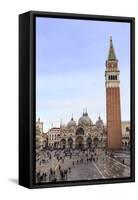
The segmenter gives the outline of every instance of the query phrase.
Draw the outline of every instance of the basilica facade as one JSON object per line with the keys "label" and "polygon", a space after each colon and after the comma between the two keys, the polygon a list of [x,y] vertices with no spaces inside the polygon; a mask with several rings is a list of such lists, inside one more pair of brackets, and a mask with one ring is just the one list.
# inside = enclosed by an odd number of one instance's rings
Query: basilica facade
{"label": "basilica facade", "polygon": [[93,123],[87,112],[86,110],[78,120],[78,122],[76,122],[73,117],[73,115],[69,122],[65,125],[60,124],[60,128],[52,128],[47,132],[48,138],[48,145],[49,147],[65,149],[63,148],[76,148],[83,149],[95,147],[105,147],[106,145],[106,133],[104,124],[100,116],[99,117],[95,124],[93,124]]}

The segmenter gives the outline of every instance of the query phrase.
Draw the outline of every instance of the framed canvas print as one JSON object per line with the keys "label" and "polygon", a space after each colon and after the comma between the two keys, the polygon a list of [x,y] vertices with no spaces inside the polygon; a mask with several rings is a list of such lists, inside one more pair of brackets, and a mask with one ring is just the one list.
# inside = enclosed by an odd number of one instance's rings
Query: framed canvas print
{"label": "framed canvas print", "polygon": [[19,15],[19,184],[29,188],[36,188],[81,185],[131,182],[135,181],[135,29],[135,19],[130,17],[101,16],[80,14],[59,13],[30,11]]}

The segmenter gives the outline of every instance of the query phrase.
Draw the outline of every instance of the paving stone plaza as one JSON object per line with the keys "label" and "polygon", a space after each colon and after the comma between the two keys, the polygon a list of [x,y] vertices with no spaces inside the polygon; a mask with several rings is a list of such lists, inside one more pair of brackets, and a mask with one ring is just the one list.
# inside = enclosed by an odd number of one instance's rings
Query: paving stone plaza
{"label": "paving stone plaza", "polygon": [[122,152],[111,153],[104,151],[106,150],[98,149],[93,149],[91,150],[61,150],[45,151],[41,151],[38,156],[37,154],[36,169],[36,183],[45,182],[54,182],[65,181],[86,180],[105,179],[112,178],[118,178],[129,177],[130,175],[130,154],[128,151]]}

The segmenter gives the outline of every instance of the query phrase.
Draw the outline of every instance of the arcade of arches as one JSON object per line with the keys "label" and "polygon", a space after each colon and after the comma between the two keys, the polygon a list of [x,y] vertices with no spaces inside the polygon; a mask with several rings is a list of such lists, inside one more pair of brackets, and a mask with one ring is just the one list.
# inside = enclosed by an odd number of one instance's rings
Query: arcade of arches
{"label": "arcade of arches", "polygon": [[78,128],[76,132],[76,137],[70,137],[66,139],[64,139],[64,138],[60,140],[60,148],[74,148],[79,149],[88,148],[97,147],[99,144],[100,143],[98,137],[95,137],[93,138],[89,136],[87,137],[85,137],[83,128]]}
{"label": "arcade of arches", "polygon": [[93,139],[89,137],[86,139],[82,136],[78,136],[74,139],[73,140],[70,136],[67,140],[67,142],[65,139],[61,139],[60,144],[60,148],[68,148],[66,147],[71,148],[81,149],[86,148],[98,147],[99,143],[100,143],[98,138],[97,137],[93,138]]}

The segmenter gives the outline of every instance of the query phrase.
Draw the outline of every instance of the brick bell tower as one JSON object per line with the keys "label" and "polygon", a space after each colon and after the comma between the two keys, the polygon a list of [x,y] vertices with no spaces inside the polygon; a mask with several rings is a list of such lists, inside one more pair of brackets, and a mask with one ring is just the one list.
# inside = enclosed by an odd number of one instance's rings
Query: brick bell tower
{"label": "brick bell tower", "polygon": [[121,121],[121,117],[120,98],[120,83],[119,76],[120,72],[118,68],[118,61],[116,57],[114,48],[113,46],[112,37],[110,37],[110,45],[109,50],[108,57],[106,61],[105,79],[106,93],[106,108],[107,128],[107,145],[108,149],[113,150],[118,150],[122,148],[122,136]]}

